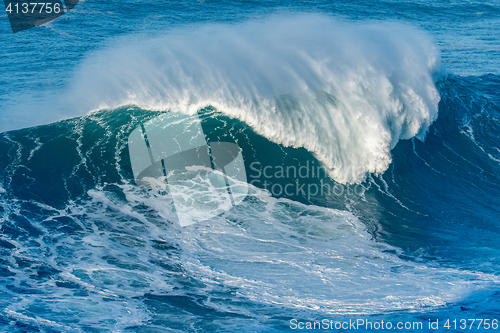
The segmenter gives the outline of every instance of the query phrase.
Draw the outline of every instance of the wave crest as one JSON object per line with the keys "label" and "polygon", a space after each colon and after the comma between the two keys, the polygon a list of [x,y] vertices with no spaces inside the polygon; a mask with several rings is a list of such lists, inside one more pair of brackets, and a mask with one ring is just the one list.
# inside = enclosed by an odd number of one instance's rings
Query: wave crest
{"label": "wave crest", "polygon": [[71,105],[78,106],[82,112],[131,104],[150,110],[173,110],[191,114],[203,107],[210,105],[229,116],[246,122],[260,134],[280,144],[308,149],[327,167],[332,178],[341,183],[355,183],[364,179],[366,172],[380,173],[385,171],[391,162],[391,150],[399,140],[415,137],[423,139],[430,124],[437,118],[439,97],[434,76],[440,69],[440,54],[425,34],[408,26],[394,23],[374,23],[366,24],[343,22],[324,16],[308,14],[277,16],[235,24],[214,24],[173,31],[159,37],[126,37],[107,49],[98,51],[85,60],[76,75],[71,92]]}

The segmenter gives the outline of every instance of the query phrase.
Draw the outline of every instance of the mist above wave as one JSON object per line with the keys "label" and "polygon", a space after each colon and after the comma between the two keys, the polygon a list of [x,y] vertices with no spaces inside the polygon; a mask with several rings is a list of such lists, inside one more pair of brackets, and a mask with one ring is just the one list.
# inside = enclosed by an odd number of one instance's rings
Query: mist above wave
{"label": "mist above wave", "polygon": [[416,137],[423,139],[429,125],[437,118],[439,94],[435,86],[435,76],[440,70],[440,57],[438,51],[425,34],[409,26],[393,23],[356,23],[339,21],[322,15],[277,15],[236,24],[208,24],[170,31],[155,37],[131,36],[121,39],[111,46],[92,54],[84,60],[75,76],[68,103],[83,112],[132,104],[148,110],[171,110],[191,114],[210,104],[229,116],[245,121],[260,134],[281,145],[307,148],[327,167],[332,178],[342,183],[362,181],[367,172],[380,173],[386,170],[391,162],[390,151],[400,139]]}

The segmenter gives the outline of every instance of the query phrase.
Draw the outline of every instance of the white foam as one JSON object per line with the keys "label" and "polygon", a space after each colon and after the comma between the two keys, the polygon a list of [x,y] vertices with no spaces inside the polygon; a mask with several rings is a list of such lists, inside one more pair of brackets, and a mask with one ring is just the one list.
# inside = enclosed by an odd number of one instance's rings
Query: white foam
{"label": "white foam", "polygon": [[[69,325],[77,331],[89,326],[120,331],[134,325],[151,326],[152,313],[146,299],[148,294],[191,299],[195,294],[202,308],[242,315],[257,323],[265,312],[284,317],[306,313],[305,317],[316,317],[325,314],[375,314],[403,310],[421,312],[465,299],[470,293],[498,283],[498,278],[491,275],[443,267],[427,262],[414,262],[401,259],[396,248],[374,241],[362,223],[351,213],[273,198],[268,192],[250,186],[247,200],[220,216],[186,227],[179,227],[171,198],[122,183],[120,188],[126,198],[116,194],[116,189],[109,191],[97,188],[88,192],[90,200],[81,204],[71,204],[59,213],[79,221],[84,227],[82,234],[58,233],[56,242],[43,243],[44,253],[31,242],[18,241],[13,255],[24,257],[30,262],[56,268],[59,272],[55,279],[78,287],[68,288],[34,278],[30,269],[16,268],[16,278],[12,285],[22,288],[37,288],[44,293],[21,296],[3,285],[0,303],[5,305],[4,316],[41,328],[65,329]],[[180,307],[177,317],[168,316],[168,322],[189,322],[197,312],[183,314],[182,305],[174,304],[165,311],[174,311],[176,306]],[[41,221],[32,220],[33,225],[48,234]],[[45,309],[33,316],[31,309],[35,306]]]}
{"label": "white foam", "polygon": [[[116,200],[101,191],[88,192],[93,198],[93,207],[102,206],[92,218],[109,221],[111,230],[120,230],[121,239],[143,239],[142,244],[135,241],[120,241],[123,246],[121,250],[105,235],[91,234],[83,242],[102,247],[103,253],[114,252],[122,261],[144,267],[151,267],[146,258],[155,258],[183,268],[183,274],[203,283],[199,294],[211,289],[213,293],[236,290],[235,298],[228,304],[214,301],[208,306],[246,314],[251,309],[234,305],[237,299],[243,298],[257,304],[281,305],[285,315],[291,311],[308,311],[333,314],[366,314],[400,310],[425,311],[429,307],[442,306],[462,299],[479,286],[483,287],[489,282],[498,284],[498,279],[487,274],[463,271],[404,260],[397,255],[399,249],[374,241],[362,223],[349,212],[302,204],[288,200],[273,198],[268,192],[249,185],[249,198],[228,212],[204,222],[183,228],[175,224],[158,221],[153,223],[151,217],[157,213],[171,221],[175,221],[171,199],[158,195],[152,196],[131,186],[123,185],[129,205],[117,204]],[[119,295],[140,295],[141,288],[133,287],[127,282],[140,276],[154,293],[173,292],[172,286],[177,284],[169,272],[158,268],[124,273],[119,270],[111,271],[107,268],[107,274],[124,281],[119,288],[106,286],[108,290]],[[161,239],[169,244],[178,244],[178,256],[170,257],[146,244],[154,239]],[[72,269],[100,271],[110,266],[95,255],[91,262],[73,264]],[[138,206],[146,206],[153,210],[143,217],[135,211]],[[148,226],[141,234],[137,230],[139,225]],[[98,287],[101,283],[97,277],[94,282]],[[140,253],[150,253],[143,259]],[[143,221],[136,224],[133,219]]]}
{"label": "white foam", "polygon": [[255,302],[284,307],[283,316],[292,309],[296,311],[306,310],[331,314],[366,314],[407,309],[423,312],[428,307],[442,306],[462,299],[476,287],[473,281],[477,278],[483,282],[499,280],[486,274],[467,272],[403,260],[398,257],[399,249],[373,241],[364,225],[351,213],[302,204],[284,199],[274,199],[266,192],[254,188],[252,192],[253,197],[219,219],[206,224],[198,225],[190,231],[179,234],[181,239],[183,267],[199,280],[226,288],[235,288],[238,294]]}

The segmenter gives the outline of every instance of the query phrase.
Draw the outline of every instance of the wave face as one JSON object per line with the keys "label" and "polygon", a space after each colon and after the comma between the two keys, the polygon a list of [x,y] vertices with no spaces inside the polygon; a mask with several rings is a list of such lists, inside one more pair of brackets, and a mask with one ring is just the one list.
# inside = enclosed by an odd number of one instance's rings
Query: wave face
{"label": "wave face", "polygon": [[432,126],[424,143],[417,140],[402,141],[393,151],[393,163],[383,176],[370,175],[364,201],[359,207],[364,216],[376,217],[373,228],[378,239],[413,250],[425,249],[433,259],[453,265],[459,262],[461,266],[495,274],[499,273],[498,257],[500,250],[497,240],[500,233],[499,224],[500,211],[497,203],[500,196],[500,101],[498,97],[499,78],[493,74],[477,77],[450,77],[438,84],[442,99],[439,108],[439,117]]}
{"label": "wave face", "polygon": [[[16,322],[32,330],[77,331],[81,330],[172,329],[186,331],[211,327],[224,331],[285,331],[289,328],[282,318],[328,318],[342,320],[363,316],[375,320],[422,321],[428,311],[439,317],[456,316],[485,317],[498,312],[498,274],[499,270],[498,223],[500,213],[495,203],[500,193],[499,101],[494,94],[500,83],[496,75],[476,78],[449,77],[438,83],[441,97],[440,116],[430,128],[426,141],[402,140],[393,150],[393,163],[384,175],[372,174],[360,185],[364,191],[313,197],[274,197],[264,188],[250,187],[249,197],[234,209],[206,222],[183,228],[178,225],[172,202],[167,195],[144,190],[134,185],[126,139],[139,124],[152,120],[161,113],[132,106],[106,110],[44,126],[5,133],[0,136],[1,169],[0,188],[1,250],[0,274],[2,294],[0,323]],[[214,107],[198,110],[207,140],[236,142],[242,149],[248,174],[252,176],[251,164],[257,161],[265,166],[319,163],[312,153],[302,148],[284,147],[259,134],[245,122],[229,117]]]}
{"label": "wave face", "polygon": [[192,114],[202,107],[212,106],[231,117],[246,122],[258,133],[283,146],[303,147],[312,152],[329,170],[330,176],[340,182],[358,182],[364,179],[366,173],[380,173],[385,171],[391,162],[390,150],[402,139],[423,138],[430,124],[437,118],[438,92],[435,86],[435,77],[440,69],[439,52],[422,32],[400,24],[376,23],[349,23],[318,15],[292,15],[288,16],[272,16],[265,19],[232,25],[212,25],[171,32],[162,37],[119,41],[108,49],[97,52],[85,60],[74,80],[70,100],[64,103],[84,112],[106,108],[112,109],[125,105],[136,105],[147,110],[172,110]]}

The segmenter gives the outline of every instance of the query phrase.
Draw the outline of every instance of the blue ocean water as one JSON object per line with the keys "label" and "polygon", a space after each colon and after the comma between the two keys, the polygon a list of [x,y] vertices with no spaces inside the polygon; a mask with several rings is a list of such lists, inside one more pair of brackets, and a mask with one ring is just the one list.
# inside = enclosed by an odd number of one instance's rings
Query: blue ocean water
{"label": "blue ocean water", "polygon": [[[495,331],[500,317],[499,261],[500,129],[500,61],[500,3],[464,1],[354,1],[347,3],[323,1],[189,1],[170,3],[139,1],[104,3],[84,1],[55,21],[13,35],[6,15],[1,16],[0,142],[0,332],[274,332],[300,331],[298,323],[363,321],[393,323],[393,327],[322,327],[306,331],[397,331],[395,323],[413,324],[399,331],[463,332],[463,319],[469,331]],[[134,181],[127,140],[133,129],[165,112],[198,114],[208,141],[231,141],[241,147],[249,181],[253,181],[245,202],[218,216],[188,227],[180,227],[170,197],[139,188]],[[280,167],[303,168],[325,167],[313,175],[280,175]]]}

